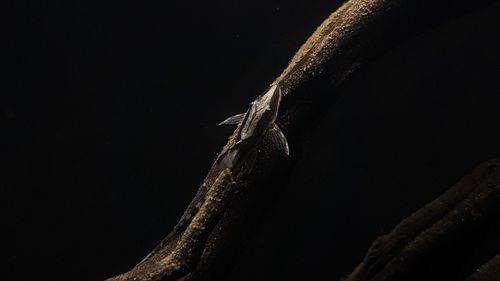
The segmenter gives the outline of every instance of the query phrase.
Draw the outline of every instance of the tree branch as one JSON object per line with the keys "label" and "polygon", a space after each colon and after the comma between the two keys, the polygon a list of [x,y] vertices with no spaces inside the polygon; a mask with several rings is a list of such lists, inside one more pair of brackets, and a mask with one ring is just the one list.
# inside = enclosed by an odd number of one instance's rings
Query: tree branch
{"label": "tree branch", "polygon": [[218,164],[238,140],[237,133],[240,128],[231,136],[177,225],[163,241],[141,262],[128,272],[109,279],[109,281],[142,280],[199,280],[223,275],[236,253],[238,242],[242,241],[265,208],[270,205],[286,183],[288,172],[300,154],[302,144],[309,132],[336,98],[343,81],[362,63],[378,55],[403,40],[461,13],[465,1],[433,1],[432,7],[423,7],[418,0],[350,0],[329,16],[298,51],[288,66],[272,84],[279,84],[283,92],[277,122],[289,141],[291,157],[287,157],[277,149],[272,140],[265,137],[247,151],[244,158],[236,165],[227,168]]}
{"label": "tree branch", "polygon": [[[347,280],[351,281],[414,280],[439,280],[438,276],[444,275],[440,280],[464,280],[471,272],[475,271],[468,280],[490,280],[484,277],[500,272],[498,256],[488,261],[485,265],[478,269],[484,258],[488,259],[492,256],[500,252],[500,244],[498,240],[500,229],[500,159],[495,159],[482,164],[442,195],[404,220],[388,234],[377,238],[368,251],[363,261],[356,268]],[[497,281],[500,275],[496,275]]]}

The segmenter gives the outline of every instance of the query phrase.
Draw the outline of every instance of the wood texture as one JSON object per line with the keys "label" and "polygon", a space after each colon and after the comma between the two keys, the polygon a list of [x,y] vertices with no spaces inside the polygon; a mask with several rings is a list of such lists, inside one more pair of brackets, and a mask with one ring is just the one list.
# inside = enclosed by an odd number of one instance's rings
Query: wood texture
{"label": "wood texture", "polygon": [[[380,237],[373,243],[362,262],[356,268],[347,280],[351,281],[414,280],[464,280],[470,272],[476,271],[467,280],[499,280],[498,256],[488,261],[491,256],[500,252],[500,243],[499,239],[500,223],[500,159],[494,159],[482,164],[442,195],[402,221],[388,234]],[[486,264],[481,265],[486,257]],[[489,279],[494,275],[496,279]]]}
{"label": "wood texture", "polygon": [[[180,220],[168,236],[141,262],[128,272],[109,279],[109,281],[154,280],[212,280],[224,275],[237,256],[239,250],[264,211],[280,193],[286,184],[289,171],[301,152],[302,143],[326,110],[335,100],[343,81],[359,66],[386,51],[400,42],[464,12],[465,1],[434,1],[431,6],[423,6],[419,0],[350,0],[330,15],[298,51],[288,66],[274,82],[281,84],[284,95],[277,120],[290,144],[290,158],[284,155],[273,146],[271,141],[264,138],[242,164],[235,168],[224,170],[214,164]],[[223,155],[235,142],[234,133],[219,155]],[[489,1],[475,3],[476,8]]]}

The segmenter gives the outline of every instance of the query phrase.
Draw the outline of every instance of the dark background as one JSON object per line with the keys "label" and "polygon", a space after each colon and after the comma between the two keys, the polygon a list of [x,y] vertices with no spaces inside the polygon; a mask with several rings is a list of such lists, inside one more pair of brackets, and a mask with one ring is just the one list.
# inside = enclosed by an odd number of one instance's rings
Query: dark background
{"label": "dark background", "polygon": [[[128,269],[142,259],[173,226],[190,200],[232,129],[216,126],[225,117],[239,112],[279,74],[297,49],[324,18],[339,5],[340,1],[313,0],[307,1],[223,1],[16,1],[11,3],[4,36],[3,80],[0,95],[1,157],[3,164],[0,181],[3,246],[2,280],[100,280]],[[397,46],[356,73],[344,88],[338,101],[315,131],[293,173],[288,187],[276,206],[269,212],[227,280],[336,280],[356,265],[373,239],[389,231],[399,221],[445,190],[480,162],[498,156],[500,151],[500,95],[498,74],[500,70],[500,10],[498,5],[456,19]]]}

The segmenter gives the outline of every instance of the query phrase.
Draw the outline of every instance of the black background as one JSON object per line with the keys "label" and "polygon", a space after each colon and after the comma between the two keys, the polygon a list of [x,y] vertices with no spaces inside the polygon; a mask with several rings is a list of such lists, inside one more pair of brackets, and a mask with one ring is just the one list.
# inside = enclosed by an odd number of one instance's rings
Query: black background
{"label": "black background", "polygon": [[[2,280],[100,280],[128,269],[143,258],[173,226],[190,200],[231,130],[216,125],[226,117],[239,112],[279,74],[297,49],[324,18],[339,5],[340,1],[225,1],[208,1],[14,1],[6,23],[3,82],[0,95],[2,152],[1,193],[3,257],[7,260],[2,267]],[[456,19],[397,46],[356,73],[344,88],[338,101],[315,131],[294,171],[287,190],[267,216],[227,280],[336,280],[356,265],[373,239],[389,230],[400,220],[445,190],[480,162],[498,156],[500,151],[500,97],[498,87],[500,64],[500,9],[496,6]]]}

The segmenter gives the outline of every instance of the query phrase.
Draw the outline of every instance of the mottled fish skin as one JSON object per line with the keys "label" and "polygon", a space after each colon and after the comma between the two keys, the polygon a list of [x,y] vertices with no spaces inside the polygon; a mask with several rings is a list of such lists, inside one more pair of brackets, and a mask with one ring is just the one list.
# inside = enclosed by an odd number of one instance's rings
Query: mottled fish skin
{"label": "mottled fish skin", "polygon": [[[273,84],[262,94],[253,101],[244,115],[242,115],[239,128],[236,137],[236,143],[230,148],[219,159],[219,163],[225,167],[229,167],[233,165],[240,156],[257,144],[268,131],[270,129],[276,126],[274,122],[276,120],[282,95],[281,89],[278,84]],[[236,115],[225,120],[220,124],[234,124],[235,118],[241,115]]]}
{"label": "mottled fish skin", "polygon": [[276,119],[281,99],[281,88],[276,84],[269,87],[266,91],[250,104],[249,108],[243,118],[239,134],[238,135],[239,142],[242,142],[253,137],[260,139],[273,124]]}

